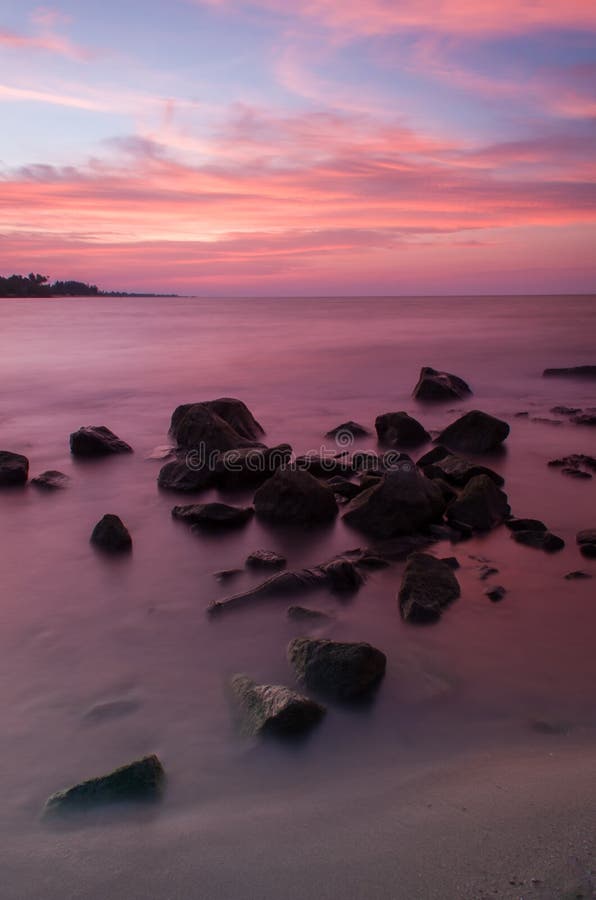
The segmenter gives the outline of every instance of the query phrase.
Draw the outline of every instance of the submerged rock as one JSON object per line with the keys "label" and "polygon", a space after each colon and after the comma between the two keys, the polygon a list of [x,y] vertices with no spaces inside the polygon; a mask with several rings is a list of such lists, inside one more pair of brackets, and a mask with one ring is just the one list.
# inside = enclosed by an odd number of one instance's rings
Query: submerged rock
{"label": "submerged rock", "polygon": [[576,538],[581,554],[588,558],[596,558],[596,529],[586,529],[577,533]]}
{"label": "submerged rock", "polygon": [[563,577],[567,580],[580,580],[592,578],[592,575],[588,573],[581,570],[577,570],[566,573]]}
{"label": "submerged rock", "polygon": [[450,524],[457,528],[459,523],[476,531],[487,531],[501,524],[509,516],[510,512],[507,496],[501,489],[497,487],[492,479],[485,475],[479,475],[471,479],[464,488],[459,497],[450,504],[447,510],[447,518]]}
{"label": "submerged rock", "polygon": [[26,456],[8,451],[0,451],[0,487],[14,486],[26,483],[28,477],[29,467],[29,462]]}
{"label": "submerged rock", "polygon": [[596,377],[596,365],[581,365],[581,366],[562,368],[548,368],[543,371],[543,376],[571,376]]}
{"label": "submerged rock", "polygon": [[56,490],[65,488],[70,480],[68,476],[61,472],[56,470],[48,470],[43,472],[31,479],[31,484],[32,484],[41,489],[48,490]]}
{"label": "submerged rock", "polygon": [[505,522],[506,527],[513,532],[526,531],[546,532],[548,530],[546,525],[540,520],[529,518],[522,518],[512,517]]}
{"label": "submerged rock", "polygon": [[70,450],[72,455],[80,457],[92,457],[133,452],[132,447],[116,435],[108,428],[104,426],[85,426],[70,435]]}
{"label": "submerged rock", "polygon": [[112,552],[125,552],[132,550],[132,541],[130,533],[122,521],[117,515],[111,514],[106,514],[94,527],[90,540],[96,546],[105,551]]}
{"label": "submerged rock", "polygon": [[375,423],[375,427],[379,441],[394,446],[402,446],[406,447],[415,446],[431,440],[431,436],[417,420],[410,416],[404,410],[399,412],[387,413],[377,416]]}
{"label": "submerged rock", "polygon": [[337,516],[338,507],[333,490],[319,481],[306,470],[278,469],[276,473],[263,484],[257,491],[254,498],[255,509],[258,516],[268,520],[292,524],[311,524],[328,522]]}
{"label": "submerged rock", "polygon": [[564,548],[565,544],[564,540],[548,531],[528,530],[512,531],[511,537],[518,543],[534,548],[543,550],[549,553],[558,551]]}
{"label": "submerged rock", "polygon": [[166,463],[159,472],[158,479],[158,485],[162,489],[185,493],[196,492],[215,485],[215,471],[207,466],[199,466],[191,465],[187,459],[178,459]]}
{"label": "submerged rock", "polygon": [[508,436],[510,429],[508,423],[479,410],[472,410],[458,419],[441,432],[437,441],[453,449],[470,453],[483,453],[497,448]]}
{"label": "submerged rock", "polygon": [[389,538],[395,536],[415,533],[431,523],[441,518],[446,504],[440,488],[422,474],[411,461],[399,468],[384,475],[378,483],[363,491],[349,503],[343,517],[347,524],[377,538]]}
{"label": "submerged rock", "polygon": [[327,432],[325,436],[336,439],[339,446],[346,446],[350,444],[350,438],[354,438],[367,436],[370,432],[363,426],[351,420],[338,426]]}
{"label": "submerged rock", "polygon": [[230,689],[241,720],[241,729],[244,734],[254,736],[259,734],[294,735],[309,731],[319,722],[326,712],[325,707],[306,697],[282,685],[260,685],[244,675],[235,675],[230,682]]}
{"label": "submerged rock", "polygon": [[306,622],[325,621],[329,619],[328,615],[318,610],[313,609],[298,605],[294,605],[287,608],[287,617],[295,621],[304,621]]}
{"label": "submerged rock", "polygon": [[413,397],[418,400],[429,401],[437,401],[459,399],[469,396],[472,392],[468,384],[461,378],[446,372],[437,371],[431,367],[422,367],[418,382],[413,391]]}
{"label": "submerged rock", "polygon": [[572,467],[565,467],[561,469],[562,474],[579,479],[588,480],[592,478],[592,474],[578,468]]}
{"label": "submerged rock", "polygon": [[219,502],[175,506],[172,510],[172,516],[192,526],[221,528],[242,526],[249,521],[254,512],[253,507],[238,507]]}
{"label": "submerged rock", "polygon": [[585,413],[573,416],[570,421],[575,424],[586,426],[596,426],[596,414],[590,413]]}
{"label": "submerged rock", "polygon": [[337,497],[341,498],[341,502],[349,501],[362,492],[364,488],[362,484],[356,484],[341,476],[333,476],[327,483]]}
{"label": "submerged rock", "polygon": [[386,657],[384,653],[367,643],[343,643],[326,640],[317,640],[303,637],[292,640],[288,647],[288,658],[298,677],[309,689],[339,700],[352,700],[368,694],[379,682],[385,674],[386,664]]}
{"label": "submerged rock", "polygon": [[460,587],[451,567],[447,562],[424,553],[414,553],[409,557],[403,575],[398,597],[401,614],[405,621],[422,622],[431,622],[439,619],[444,608],[460,596]]}
{"label": "submerged rock", "polygon": [[582,412],[581,408],[571,407],[561,405],[559,406],[555,406],[550,409],[550,412],[556,415],[565,415],[569,416],[574,415]]}
{"label": "submerged rock", "polygon": [[246,567],[257,569],[267,569],[267,570],[284,568],[287,562],[285,557],[272,551],[262,550],[259,549],[250,553],[245,562]]}
{"label": "submerged rock", "polygon": [[503,477],[488,467],[477,464],[451,453],[447,453],[439,459],[430,464],[426,464],[423,468],[424,474],[430,479],[444,479],[447,483],[460,487],[464,486],[474,477],[478,475],[486,475],[494,481],[496,485],[501,486],[505,483]]}
{"label": "submerged rock", "polygon": [[116,769],[108,774],[84,781],[50,796],[45,805],[44,812],[49,813],[64,811],[117,801],[144,800],[154,800],[159,797],[165,774],[162,764],[156,755],[149,755]]}
{"label": "submerged rock", "polygon": [[504,597],[506,593],[506,588],[500,585],[487,588],[484,593],[492,602],[497,602],[501,601]]}

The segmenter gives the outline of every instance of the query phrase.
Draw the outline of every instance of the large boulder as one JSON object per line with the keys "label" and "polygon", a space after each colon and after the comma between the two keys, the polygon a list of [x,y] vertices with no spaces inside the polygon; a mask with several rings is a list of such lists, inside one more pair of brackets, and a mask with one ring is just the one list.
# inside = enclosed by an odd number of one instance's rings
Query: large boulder
{"label": "large boulder", "polygon": [[359,530],[378,538],[385,538],[417,532],[436,520],[440,519],[445,509],[445,501],[441,489],[422,474],[413,463],[405,464],[401,467],[386,473],[380,481],[358,495],[349,503],[343,517],[346,523]]}
{"label": "large boulder", "polygon": [[53,794],[46,802],[44,809],[45,814],[71,810],[116,801],[145,800],[154,800],[159,797],[165,774],[162,764],[156,755],[149,755],[116,769],[108,774],[87,780]]}
{"label": "large boulder", "polygon": [[508,423],[479,410],[473,410],[465,414],[450,425],[441,433],[437,439],[440,443],[452,449],[470,453],[483,453],[497,448],[508,436],[510,429]]}
{"label": "large boulder", "polygon": [[448,453],[436,461],[423,467],[424,474],[430,479],[441,479],[452,485],[460,487],[464,486],[475,476],[484,474],[489,477],[499,486],[504,485],[504,479],[492,469],[472,462],[454,454]]}
{"label": "large boulder", "polygon": [[422,622],[437,621],[445,607],[460,596],[460,587],[449,562],[434,557],[428,554],[417,552],[409,557],[403,575],[398,597],[401,614],[405,621]]}
{"label": "large boulder", "polygon": [[279,468],[287,465],[291,459],[292,449],[289,444],[282,444],[270,448],[264,447],[258,447],[240,448],[221,453],[215,464],[215,474],[218,485],[225,489],[230,489],[246,487],[261,483],[271,476]]}
{"label": "large boulder", "polygon": [[235,675],[230,682],[231,693],[239,714],[242,732],[253,737],[259,734],[294,735],[308,731],[321,720],[326,710],[322,705],[282,685],[258,684],[244,675]]}
{"label": "large boulder", "polygon": [[436,401],[461,399],[471,394],[471,390],[467,383],[458,376],[436,370],[430,367],[422,367],[418,381],[412,394],[415,399],[426,401]]}
{"label": "large boulder", "polygon": [[191,448],[203,447],[207,453],[236,449],[244,446],[254,446],[256,441],[264,432],[260,424],[255,420],[250,411],[242,401],[230,398],[220,398],[215,400],[181,405],[172,414],[170,431],[180,447]]}
{"label": "large boulder", "polygon": [[459,497],[450,504],[447,510],[447,519],[455,528],[460,524],[477,531],[488,531],[504,522],[510,516],[510,509],[507,496],[488,475],[478,475],[471,479],[464,488]]}
{"label": "large boulder", "polygon": [[190,493],[199,491],[214,486],[216,479],[216,474],[213,467],[201,464],[191,458],[179,458],[166,463],[161,469],[158,476],[158,484],[161,489],[185,493]]}
{"label": "large boulder", "polygon": [[309,524],[328,522],[337,515],[338,507],[333,490],[319,481],[307,471],[281,468],[256,491],[254,499],[255,510],[258,516],[268,520],[286,523]]}
{"label": "large boulder", "polygon": [[28,476],[29,462],[26,456],[8,451],[0,451],[0,487],[20,485],[26,483]]}
{"label": "large boulder", "polygon": [[219,502],[212,502],[203,504],[180,505],[172,508],[172,516],[196,528],[232,528],[241,526],[247,523],[254,513],[253,507],[238,507]]}
{"label": "large boulder", "polygon": [[132,541],[130,533],[122,521],[117,515],[111,514],[106,514],[95,526],[92,532],[90,540],[94,545],[103,550],[109,552],[125,552],[132,550]]}
{"label": "large boulder", "polygon": [[381,414],[375,419],[375,427],[379,441],[387,445],[409,447],[418,445],[431,440],[431,436],[417,420],[410,416],[404,411]]}
{"label": "large boulder", "polygon": [[83,457],[98,457],[113,454],[128,453],[132,452],[132,447],[121,439],[108,428],[104,426],[85,426],[70,435],[70,451],[74,456]]}
{"label": "large boulder", "polygon": [[303,637],[292,640],[288,647],[288,659],[294,668],[299,679],[304,682],[308,689],[341,700],[352,700],[368,694],[384,676],[386,667],[386,657],[384,653],[367,643],[343,643],[326,640],[317,640]]}

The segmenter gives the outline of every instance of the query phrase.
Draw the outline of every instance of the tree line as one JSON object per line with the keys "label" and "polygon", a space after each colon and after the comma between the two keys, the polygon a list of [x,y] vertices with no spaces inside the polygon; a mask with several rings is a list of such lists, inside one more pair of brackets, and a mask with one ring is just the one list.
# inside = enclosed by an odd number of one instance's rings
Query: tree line
{"label": "tree line", "polygon": [[27,276],[14,274],[7,276],[0,276],[0,297],[41,297],[64,296],[80,296],[97,295],[101,293],[96,286],[73,280],[49,282],[49,277],[38,273],[31,273]]}

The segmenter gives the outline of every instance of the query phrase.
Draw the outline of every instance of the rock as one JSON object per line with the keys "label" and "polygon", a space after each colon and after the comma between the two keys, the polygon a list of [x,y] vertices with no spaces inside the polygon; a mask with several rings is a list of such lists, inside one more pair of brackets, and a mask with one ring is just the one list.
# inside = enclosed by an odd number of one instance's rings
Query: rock
{"label": "rock", "polygon": [[243,569],[236,568],[234,569],[220,570],[214,573],[213,574],[217,581],[224,582],[231,580],[235,578],[239,575],[243,573]]}
{"label": "rock", "polygon": [[172,415],[170,428],[170,432],[178,439],[177,433],[183,422],[194,408],[201,406],[207,409],[230,426],[236,435],[249,441],[256,440],[266,432],[254,417],[244,402],[234,398],[219,398],[215,400],[191,403],[178,406]]}
{"label": "rock", "polygon": [[506,589],[500,585],[487,588],[484,593],[492,602],[498,602],[503,599],[506,593]]}
{"label": "rock", "polygon": [[592,377],[596,377],[596,365],[583,365],[581,366],[562,368],[548,368],[543,371],[543,376],[571,376]]}
{"label": "rock", "polygon": [[354,473],[349,458],[344,456],[338,457],[329,453],[319,452],[314,452],[296,457],[295,464],[297,469],[306,471],[318,478],[328,478],[333,475],[339,473]]}
{"label": "rock", "polygon": [[347,594],[355,592],[364,583],[364,578],[354,562],[341,557],[315,567],[293,571],[279,572],[260,584],[251,589],[211,603],[208,608],[208,614],[217,614],[252,603],[273,598],[283,598],[297,594],[302,594],[320,588],[327,588],[336,593]]}
{"label": "rock", "polygon": [[185,493],[192,493],[214,486],[216,478],[214,470],[206,465],[193,465],[192,460],[176,459],[165,464],[161,469],[158,476],[158,486],[162,489]]}
{"label": "rock", "polygon": [[350,458],[350,466],[354,472],[381,476],[385,469],[383,458],[373,451],[355,451]]}
{"label": "rock", "polygon": [[218,485],[224,489],[237,489],[260,484],[274,474],[278,468],[287,466],[292,456],[292,447],[286,443],[269,448],[241,448],[224,452],[220,455],[215,464],[215,474]]}
{"label": "rock", "polygon": [[298,605],[288,607],[287,612],[287,617],[295,621],[319,621],[328,620],[329,616],[320,611],[308,608]]}
{"label": "rock", "polygon": [[422,470],[431,465],[453,454],[445,447],[439,444],[437,444],[418,459],[417,466]]}
{"label": "rock", "polygon": [[253,507],[238,507],[219,502],[211,502],[211,503],[176,506],[172,508],[172,516],[194,527],[232,528],[244,525],[249,521],[254,512]]}
{"label": "rock", "polygon": [[499,573],[499,570],[495,567],[485,564],[480,567],[479,576],[480,580],[486,580],[493,575]]}
{"label": "rock", "polygon": [[423,367],[420,372],[419,380],[414,389],[413,394],[414,399],[426,401],[436,401],[461,399],[471,394],[471,390],[467,383],[459,377],[445,372],[441,372],[429,367]]}
{"label": "rock", "polygon": [[516,532],[521,531],[528,531],[547,532],[547,526],[540,520],[529,518],[520,518],[512,517],[505,522],[506,527],[512,531]]}
{"label": "rock", "polygon": [[475,463],[453,454],[448,454],[431,464],[427,464],[423,468],[424,474],[430,479],[443,479],[450,484],[460,487],[464,486],[474,477],[478,475],[487,475],[499,486],[504,485],[504,479],[498,473],[487,467]]}
{"label": "rock", "polygon": [[48,470],[43,472],[31,479],[31,484],[32,484],[41,489],[48,490],[55,490],[65,488],[70,480],[68,476],[56,470]]}
{"label": "rock", "polygon": [[441,432],[437,441],[453,449],[469,453],[483,453],[495,449],[507,438],[510,429],[507,423],[497,418],[478,410],[474,410],[467,413],[458,419]]}
{"label": "rock", "polygon": [[409,557],[403,575],[398,597],[401,614],[404,620],[415,622],[431,622],[439,619],[444,608],[460,596],[460,586],[449,564],[428,554],[416,552]]}
{"label": "rock", "polygon": [[90,539],[92,543],[101,549],[110,552],[125,552],[132,550],[132,540],[129,531],[118,516],[113,514],[107,514],[95,525]]}
{"label": "rock", "polygon": [[449,557],[444,557],[439,560],[447,565],[448,565],[450,569],[455,570],[460,569],[460,564],[458,560],[454,555]]}
{"label": "rock", "polygon": [[158,799],[165,774],[162,764],[156,755],[150,755],[134,761],[105,775],[84,781],[50,796],[45,805],[44,813],[52,813],[65,811],[117,801],[144,800],[153,800]]}
{"label": "rock", "polygon": [[570,421],[575,424],[587,426],[596,426],[596,414],[583,413],[585,414],[576,415],[571,417]]}
{"label": "rock", "polygon": [[343,643],[326,640],[317,640],[303,637],[292,640],[288,647],[288,658],[298,677],[309,689],[339,700],[347,701],[359,698],[369,693],[379,682],[385,674],[386,664],[386,657],[384,653],[367,643]]}
{"label": "rock", "polygon": [[562,474],[579,479],[584,479],[584,480],[592,478],[592,474],[578,468],[570,467],[565,467],[561,469]]}
{"label": "rock", "polygon": [[464,488],[459,498],[452,502],[447,509],[447,518],[450,524],[457,528],[460,523],[476,531],[487,531],[499,525],[509,516],[510,512],[507,496],[501,489],[497,487],[492,479],[485,475],[479,475],[471,479]]}
{"label": "rock", "polygon": [[172,416],[170,430],[179,447],[187,449],[200,449],[207,457],[214,453],[237,449],[249,446],[262,446],[255,439],[263,433],[263,429],[241,401],[227,398],[217,400],[178,406]]}
{"label": "rock", "polygon": [[350,420],[334,428],[325,434],[325,437],[334,438],[339,446],[349,446],[351,443],[351,439],[369,435],[370,433],[366,428],[355,422]]}
{"label": "rock", "polygon": [[549,553],[561,550],[565,545],[564,540],[548,531],[539,531],[533,530],[523,531],[513,531],[511,537],[518,543],[538,549],[541,549]]}
{"label": "rock", "polygon": [[550,412],[556,415],[565,415],[569,416],[574,415],[581,412],[581,409],[572,407],[564,406],[555,406],[550,409]]}
{"label": "rock", "polygon": [[337,515],[338,506],[332,489],[319,481],[307,471],[289,469],[280,469],[257,490],[254,499],[256,513],[261,518],[273,521],[291,524],[316,524],[330,521]]}
{"label": "rock", "polygon": [[107,455],[133,452],[131,446],[121,439],[105,426],[88,426],[81,428],[70,435],[70,450],[73,455],[79,457],[95,457]]}
{"label": "rock", "polygon": [[447,540],[453,543],[458,542],[465,538],[471,537],[472,531],[469,527],[462,524],[456,529],[448,525],[442,524],[431,524],[427,530],[429,535],[436,541]]}
{"label": "rock", "polygon": [[324,707],[312,700],[284,686],[278,685],[259,685],[245,675],[235,675],[230,682],[231,692],[241,718],[242,732],[247,735],[254,736],[261,734],[286,735],[295,735],[308,731],[321,720],[326,711]]}
{"label": "rock", "polygon": [[[445,505],[447,505],[458,496],[457,492],[453,487],[440,477],[431,478],[436,486],[440,489]],[[423,473],[428,477],[429,477],[426,472]]]}
{"label": "rock", "polygon": [[28,458],[20,454],[7,451],[0,451],[0,487],[14,486],[25,484],[28,478],[29,464]]}
{"label": "rock", "polygon": [[375,427],[379,441],[392,446],[416,446],[431,440],[431,436],[418,421],[403,411],[388,413],[377,416],[375,423]]}
{"label": "rock", "polygon": [[596,558],[596,529],[586,529],[577,533],[576,537],[576,541],[579,546],[580,552],[587,558]]}
{"label": "rock", "polygon": [[563,421],[560,419],[552,419],[547,417],[533,416],[529,420],[529,421],[540,424],[544,424],[558,426],[562,425]]}
{"label": "rock", "polygon": [[558,467],[579,468],[581,465],[596,472],[596,458],[586,454],[571,454],[571,455],[549,461],[547,466],[554,467]]}
{"label": "rock", "polygon": [[351,500],[360,493],[365,488],[360,484],[356,484],[341,476],[335,476],[328,480],[327,484],[333,491],[335,495],[343,500]]}
{"label": "rock", "polygon": [[345,522],[353,527],[378,538],[384,538],[415,533],[431,523],[440,519],[445,509],[445,502],[441,490],[421,473],[414,464],[409,465],[386,473],[378,483],[363,491],[349,503],[343,517]]}
{"label": "rock", "polygon": [[567,580],[579,580],[588,579],[592,577],[592,575],[583,571],[579,570],[575,570],[568,573],[563,576]]}
{"label": "rock", "polygon": [[248,568],[263,569],[267,570],[284,568],[287,562],[286,558],[272,551],[262,550],[255,550],[247,558],[245,564]]}

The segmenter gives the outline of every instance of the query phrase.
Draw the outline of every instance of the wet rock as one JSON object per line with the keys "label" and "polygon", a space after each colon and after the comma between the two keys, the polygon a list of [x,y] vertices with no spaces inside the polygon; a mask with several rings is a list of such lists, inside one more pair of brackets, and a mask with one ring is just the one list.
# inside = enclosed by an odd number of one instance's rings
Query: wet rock
{"label": "wet rock", "polygon": [[89,426],[81,428],[70,435],[70,450],[73,455],[79,457],[96,457],[114,454],[128,453],[133,452],[131,446],[121,439],[105,426]]}
{"label": "wet rock", "polygon": [[28,458],[22,455],[8,451],[0,451],[0,487],[5,487],[25,484],[28,478],[29,464]]}
{"label": "wet rock", "polygon": [[460,569],[460,564],[458,560],[454,555],[449,557],[445,557],[439,560],[449,566],[450,569],[455,570]]}
{"label": "wet rock", "polygon": [[170,432],[180,447],[187,449],[199,449],[207,455],[221,451],[227,451],[249,446],[261,446],[256,439],[265,432],[242,401],[226,398],[221,398],[217,400],[181,405],[174,412],[171,419]]}
{"label": "wet rock", "polygon": [[530,417],[530,421],[535,423],[559,426],[563,424],[563,421],[560,419],[552,419],[547,417],[533,416]]}
{"label": "wet rock", "polygon": [[499,570],[495,567],[485,564],[480,567],[479,574],[480,580],[486,580],[493,575],[499,573]]}
{"label": "wet rock", "polygon": [[508,423],[479,410],[472,410],[458,419],[441,432],[437,441],[450,448],[467,453],[484,453],[499,447],[507,437],[510,429]]}
{"label": "wet rock", "polygon": [[287,562],[286,558],[272,551],[263,550],[259,549],[251,553],[247,558],[245,563],[247,567],[257,569],[267,569],[267,570],[284,568]]}
{"label": "wet rock", "polygon": [[578,468],[570,467],[565,467],[561,469],[562,474],[578,479],[582,479],[584,480],[592,478],[592,474]]}
{"label": "wet rock", "polygon": [[206,489],[214,485],[216,479],[214,470],[206,465],[197,465],[185,458],[171,461],[165,464],[160,471],[158,477],[158,484],[161,489],[184,493],[191,493]]}
{"label": "wet rock", "polygon": [[500,486],[504,485],[504,478],[488,467],[477,464],[453,454],[447,454],[440,459],[423,467],[424,474],[430,479],[443,479],[450,484],[460,487],[464,486],[474,477],[478,475],[486,475],[494,481],[496,485]]}
{"label": "wet rock", "polygon": [[159,797],[165,774],[162,764],[156,755],[150,755],[134,761],[107,774],[84,781],[50,796],[43,809],[46,814],[77,809],[117,801],[144,800],[154,800]]}
{"label": "wet rock", "polygon": [[581,408],[570,407],[566,406],[555,406],[550,409],[550,412],[556,415],[565,415],[569,416],[574,415],[581,412]]}
{"label": "wet rock", "polygon": [[522,518],[512,517],[505,522],[506,527],[512,531],[516,532],[521,531],[530,531],[545,532],[548,530],[546,525],[540,520],[529,518]]}
{"label": "wet rock", "polygon": [[576,537],[576,541],[582,554],[587,558],[596,558],[596,529],[586,529],[577,533]]}
{"label": "wet rock", "polygon": [[322,588],[326,588],[337,594],[349,594],[355,592],[364,582],[364,577],[354,562],[343,558],[338,558],[315,567],[292,571],[279,572],[260,584],[248,590],[211,603],[208,608],[209,615],[218,614],[238,607],[242,608],[252,603],[275,598],[280,599]]}
{"label": "wet rock", "polygon": [[386,664],[386,657],[384,653],[367,643],[343,643],[326,640],[317,640],[303,637],[292,640],[288,647],[288,658],[299,679],[304,682],[308,689],[344,701],[353,700],[364,696],[373,690],[385,674]]}
{"label": "wet rock", "polygon": [[355,451],[350,458],[350,466],[354,472],[379,476],[379,477],[384,473],[385,469],[383,458],[373,451]]}
{"label": "wet rock", "polygon": [[333,490],[319,481],[308,472],[302,470],[278,469],[276,473],[257,490],[254,500],[256,513],[261,518],[282,523],[297,524],[311,524],[328,522],[337,516],[338,507]]}
{"label": "wet rock", "polygon": [[581,365],[581,366],[562,368],[548,368],[543,371],[543,376],[571,376],[592,377],[596,377],[596,365]]}
{"label": "wet rock", "polygon": [[298,605],[288,607],[287,612],[287,617],[295,621],[302,622],[308,622],[325,621],[329,619],[328,615],[318,610],[308,608]]}
{"label": "wet rock", "polygon": [[376,417],[375,427],[379,441],[387,445],[408,447],[415,446],[431,440],[431,436],[417,420],[410,416],[404,411],[386,413]]}
{"label": "wet rock", "polygon": [[492,602],[497,602],[501,601],[504,597],[506,593],[506,588],[500,585],[487,588],[484,593]]}
{"label": "wet rock", "polygon": [[351,500],[363,490],[363,486],[360,484],[356,484],[341,476],[334,476],[327,481],[328,486],[332,489],[335,495],[343,500]]}
{"label": "wet rock", "polygon": [[416,552],[409,557],[403,575],[398,597],[401,614],[404,620],[414,622],[432,622],[439,619],[444,608],[460,596],[460,586],[449,564],[428,554]]}
{"label": "wet rock", "polygon": [[472,392],[468,384],[460,377],[444,372],[438,371],[430,367],[423,367],[420,372],[419,380],[414,389],[413,394],[414,399],[426,401],[438,401],[460,399],[469,396]]}
{"label": "wet rock", "polygon": [[339,446],[349,446],[350,442],[349,438],[357,438],[366,436],[370,434],[369,430],[363,426],[351,420],[340,425],[326,433],[325,437],[333,438],[337,441]]}
{"label": "wet rock", "polygon": [[172,415],[170,430],[174,436],[189,412],[195,407],[202,406],[206,408],[228,424],[237,435],[250,441],[257,439],[265,433],[263,429],[244,402],[234,398],[219,398],[214,400],[195,402],[178,406]]}
{"label": "wet rock", "polygon": [[37,487],[44,490],[57,490],[65,488],[70,480],[68,476],[56,470],[48,470],[43,472],[31,479],[31,483]]}
{"label": "wet rock", "polygon": [[245,675],[236,675],[231,679],[230,689],[241,720],[241,729],[244,734],[254,736],[261,734],[284,735],[295,735],[308,731],[318,723],[326,712],[325,707],[306,697],[284,686],[267,684],[259,685]]}
{"label": "wet rock", "polygon": [[172,516],[194,527],[205,528],[232,528],[242,526],[250,520],[254,512],[253,507],[238,507],[219,502],[185,505],[172,507]]}
{"label": "wet rock", "polygon": [[567,580],[580,580],[592,578],[592,575],[588,573],[581,570],[577,570],[566,573],[563,577]]}
{"label": "wet rock", "polygon": [[586,426],[596,426],[596,414],[586,413],[581,414],[573,416],[570,420],[574,424]]}
{"label": "wet rock", "polygon": [[431,465],[447,457],[452,455],[450,450],[440,444],[437,444],[418,459],[417,466],[422,470]]}
{"label": "wet rock", "polygon": [[555,467],[576,468],[583,467],[596,472],[596,458],[586,454],[572,454],[561,458],[551,460],[547,463],[549,467]]}
{"label": "wet rock", "polygon": [[327,478],[339,473],[352,473],[353,471],[349,457],[342,455],[339,457],[330,453],[316,452],[303,455],[296,457],[295,464],[297,469],[306,471],[318,478]]}
{"label": "wet rock", "polygon": [[458,529],[442,523],[438,524],[435,523],[428,526],[427,532],[433,540],[439,541],[444,540],[448,540],[453,543],[457,543],[463,539],[471,537],[472,533],[472,529],[460,523]]}
{"label": "wet rock", "polygon": [[460,523],[476,531],[487,531],[498,526],[509,516],[510,512],[507,496],[501,489],[497,487],[492,479],[485,475],[479,475],[471,479],[464,488],[460,496],[450,504],[447,510],[447,518],[450,524],[457,528]]}
{"label": "wet rock", "polygon": [[453,487],[440,477],[431,479],[440,490],[445,504],[447,505],[458,496],[457,491]]}
{"label": "wet rock", "polygon": [[361,493],[350,502],[343,517],[345,522],[351,526],[378,538],[386,538],[418,532],[428,525],[440,519],[446,506],[441,490],[421,473],[414,464],[410,462],[391,472],[387,472],[379,482]]}
{"label": "wet rock", "polygon": [[106,514],[102,518],[95,526],[90,539],[93,544],[104,551],[111,552],[126,552],[132,550],[132,541],[130,533],[122,521],[117,515],[111,514]]}
{"label": "wet rock", "polygon": [[225,489],[236,489],[260,484],[276,472],[278,468],[286,466],[290,461],[292,454],[292,447],[286,443],[269,448],[242,448],[225,452],[221,454],[215,464],[216,479],[219,486]]}
{"label": "wet rock", "polygon": [[244,572],[243,570],[238,568],[232,569],[220,570],[214,573],[216,580],[220,582],[225,582],[233,579],[237,577]]}
{"label": "wet rock", "polygon": [[550,553],[560,551],[565,545],[564,540],[548,531],[539,531],[533,530],[523,531],[513,531],[511,537],[518,543]]}

